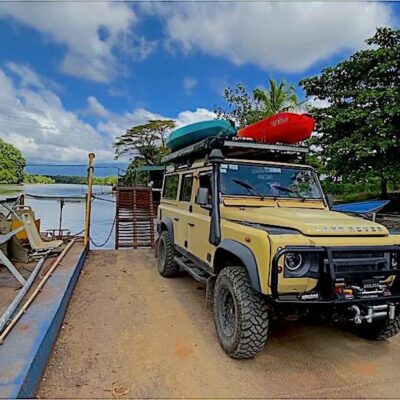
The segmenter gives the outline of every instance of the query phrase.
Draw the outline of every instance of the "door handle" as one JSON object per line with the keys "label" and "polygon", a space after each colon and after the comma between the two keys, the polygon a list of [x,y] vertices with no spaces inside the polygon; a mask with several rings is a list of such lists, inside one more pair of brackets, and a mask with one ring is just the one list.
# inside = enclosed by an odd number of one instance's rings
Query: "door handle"
{"label": "door handle", "polygon": [[193,227],[196,225],[193,223],[188,223],[189,226]]}
{"label": "door handle", "polygon": [[173,217],[174,221],[179,221],[179,218],[175,217],[174,218]]}

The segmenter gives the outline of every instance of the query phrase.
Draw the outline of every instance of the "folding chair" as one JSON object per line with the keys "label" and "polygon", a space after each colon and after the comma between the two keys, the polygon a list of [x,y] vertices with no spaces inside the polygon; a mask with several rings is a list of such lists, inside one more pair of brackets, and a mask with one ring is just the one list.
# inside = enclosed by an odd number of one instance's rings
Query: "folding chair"
{"label": "folding chair", "polygon": [[32,208],[29,206],[24,205],[21,205],[14,207],[14,213],[17,218],[22,222],[28,238],[29,243],[32,249],[36,252],[41,252],[55,249],[63,244],[63,240],[43,241],[37,228],[35,224],[34,216]]}

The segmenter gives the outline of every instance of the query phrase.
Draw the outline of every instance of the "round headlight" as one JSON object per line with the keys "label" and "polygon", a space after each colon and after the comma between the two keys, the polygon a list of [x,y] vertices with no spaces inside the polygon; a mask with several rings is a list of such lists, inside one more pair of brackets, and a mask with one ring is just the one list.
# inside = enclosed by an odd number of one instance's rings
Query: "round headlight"
{"label": "round headlight", "polygon": [[285,257],[285,266],[288,270],[293,272],[297,270],[302,266],[303,262],[303,258],[301,254],[299,253],[288,253]]}

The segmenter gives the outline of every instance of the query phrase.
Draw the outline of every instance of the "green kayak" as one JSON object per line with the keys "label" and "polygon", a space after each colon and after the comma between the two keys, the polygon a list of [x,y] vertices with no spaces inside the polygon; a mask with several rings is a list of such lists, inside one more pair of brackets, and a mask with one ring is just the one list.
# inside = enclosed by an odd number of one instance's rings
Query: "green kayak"
{"label": "green kayak", "polygon": [[193,144],[207,138],[217,136],[218,134],[229,137],[236,136],[236,129],[231,124],[231,123],[225,120],[208,120],[188,125],[177,129],[172,132],[168,138],[166,144],[171,151],[176,151],[180,149]]}

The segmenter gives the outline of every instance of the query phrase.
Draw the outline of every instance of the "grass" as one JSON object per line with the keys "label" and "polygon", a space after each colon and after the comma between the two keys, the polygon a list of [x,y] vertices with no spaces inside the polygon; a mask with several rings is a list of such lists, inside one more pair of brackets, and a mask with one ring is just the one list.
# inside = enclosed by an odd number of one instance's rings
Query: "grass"
{"label": "grass", "polygon": [[[18,189],[2,188],[2,185],[0,185],[0,195],[9,195],[19,193],[22,191]],[[8,186],[7,184],[6,186]]]}

